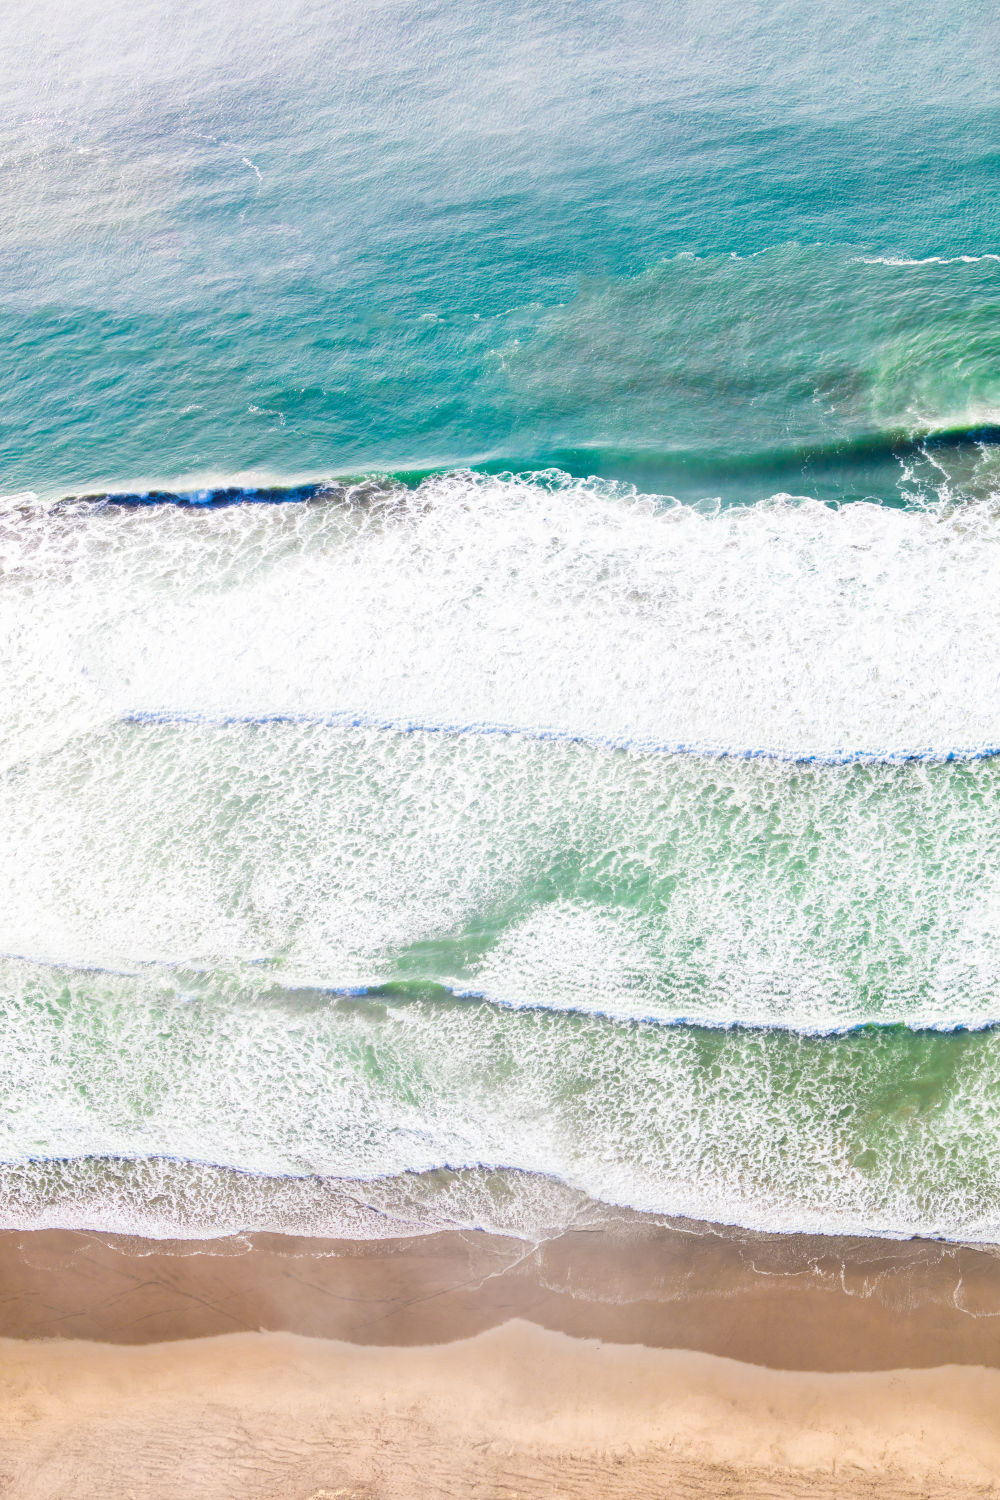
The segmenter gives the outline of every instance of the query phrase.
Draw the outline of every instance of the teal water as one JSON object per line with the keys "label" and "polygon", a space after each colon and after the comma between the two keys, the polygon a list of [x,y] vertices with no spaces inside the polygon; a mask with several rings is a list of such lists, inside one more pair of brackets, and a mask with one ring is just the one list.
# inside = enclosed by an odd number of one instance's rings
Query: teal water
{"label": "teal water", "polygon": [[[690,482],[696,491],[730,494],[742,464],[766,454],[832,449],[873,434],[972,424],[996,414],[998,85],[991,55],[998,21],[988,5],[798,5],[506,4],[485,14],[465,4],[186,6],[182,21],[152,5],[7,6],[0,31],[5,109],[0,141],[3,429],[0,484],[46,492],[247,473],[319,476],[494,461],[534,468],[569,454],[569,468],[676,489],[675,455],[713,461]],[[803,488],[800,461],[753,470],[751,492]],[[865,490],[868,478],[851,471],[833,486]],[[874,482],[893,492],[897,476],[879,466]]]}
{"label": "teal water", "polygon": [[534,1234],[620,1207],[777,1228],[998,1239],[994,1152],[1000,1120],[1000,761],[1000,230],[995,16],[987,6],[762,6],[452,4],[124,6],[49,2],[0,15],[0,1090],[0,1221],[108,1226],[170,1236],[268,1227],[369,1236],[460,1224]]}

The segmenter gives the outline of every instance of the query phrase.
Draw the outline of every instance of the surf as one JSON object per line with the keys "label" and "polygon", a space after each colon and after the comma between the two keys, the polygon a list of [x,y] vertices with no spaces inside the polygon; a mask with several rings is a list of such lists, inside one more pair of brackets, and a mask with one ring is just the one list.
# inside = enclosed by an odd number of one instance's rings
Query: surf
{"label": "surf", "polygon": [[1,1145],[0,1214],[13,1228],[60,1224],[175,1237],[257,1230],[370,1238],[476,1227],[534,1238],[622,1209],[781,1231],[860,1233],[995,1242],[1000,1226],[995,1167],[997,1033],[847,1036],[833,1039],[616,1025],[595,1017],[514,1013],[487,1004],[429,998],[335,1001],[307,992],[281,997],[209,979],[51,974],[43,965],[2,964],[6,1046],[0,1072],[9,1107]]}
{"label": "surf", "polygon": [[[122,1225],[136,1232],[202,1233],[206,1224],[393,1233],[392,1225],[487,1224],[496,1173],[537,1185],[511,1219],[527,1234],[580,1202],[771,1227],[990,1238],[1000,1223],[989,1167],[1000,976],[997,920],[1000,628],[993,605],[1000,533],[994,500],[836,507],[781,495],[747,507],[693,506],[605,480],[463,472],[299,491],[289,503],[174,502],[14,504],[1,513],[0,948],[5,1070],[4,1222]],[[414,1187],[444,1172],[454,1191],[413,1210]],[[154,1211],[141,1202],[155,1177],[167,1198]]]}
{"label": "surf", "polygon": [[[787,496],[741,508],[694,507],[600,481],[465,474],[436,476],[415,487],[363,486],[301,504],[224,506],[218,509],[84,507],[47,517],[8,513],[3,534],[10,575],[4,594],[6,700],[0,718],[9,754],[68,723],[154,715],[201,716],[208,720],[282,716],[418,726],[487,727],[630,747],[827,760],[973,757],[1000,745],[999,644],[992,581],[1000,552],[996,502],[930,504],[903,511],[865,503],[839,509]],[[577,648],[584,624],[589,638],[585,660]]]}

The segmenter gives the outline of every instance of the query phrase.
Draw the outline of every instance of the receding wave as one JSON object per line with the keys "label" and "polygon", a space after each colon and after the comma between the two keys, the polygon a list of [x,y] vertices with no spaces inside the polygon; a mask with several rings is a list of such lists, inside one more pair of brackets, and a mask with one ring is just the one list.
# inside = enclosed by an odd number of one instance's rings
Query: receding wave
{"label": "receding wave", "polygon": [[120,1155],[60,1157],[37,1156],[0,1163],[0,1217],[5,1227],[25,1230],[66,1227],[163,1239],[217,1239],[246,1233],[267,1232],[353,1240],[376,1240],[424,1235],[455,1229],[474,1229],[537,1241],[565,1231],[619,1217],[617,1206],[600,1204],[555,1179],[524,1172],[484,1168],[441,1169],[365,1179],[294,1172],[273,1174],[168,1155]]}

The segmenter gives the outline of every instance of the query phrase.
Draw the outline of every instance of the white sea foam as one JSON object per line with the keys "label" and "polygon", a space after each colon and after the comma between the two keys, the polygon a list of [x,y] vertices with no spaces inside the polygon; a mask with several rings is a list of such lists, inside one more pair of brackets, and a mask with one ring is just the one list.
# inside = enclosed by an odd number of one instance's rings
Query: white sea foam
{"label": "white sea foam", "polygon": [[[1000,763],[835,766],[608,751],[600,742],[779,750],[800,756],[946,754],[1000,743],[997,514],[992,504],[904,511],[783,501],[709,514],[599,486],[464,476],[302,504],[214,511],[10,508],[0,519],[0,717],[6,772],[0,780],[0,952],[15,954],[0,974],[4,1122],[6,1221],[141,1224],[141,1193],[87,1160],[181,1157],[214,1165],[166,1168],[158,1232],[203,1232],[206,1222],[380,1233],[379,1223],[438,1226],[446,1210],[411,1203],[399,1185],[444,1167],[506,1169],[594,1201],[771,1226],[995,1237],[1000,1224],[990,1163],[997,1033],[940,1038],[883,1031],[819,1042],[797,1034],[872,1024],[962,1028],[1000,1020]],[[530,730],[531,734],[405,733],[372,725],[414,722]],[[407,997],[338,1002],[328,991],[401,984]],[[343,1196],[345,1179],[394,1183],[381,1198]],[[542,1188],[521,1226],[565,1212]],[[456,1187],[453,1223],[487,1222]]]}
{"label": "white sea foam", "polygon": [[1000,261],[1000,254],[989,252],[978,254],[962,254],[951,256],[934,255],[922,257],[912,257],[900,255],[878,256],[861,256],[855,258],[857,264],[880,264],[890,266],[915,266],[932,264],[941,265],[948,265],[964,263],[969,264],[992,261]]}
{"label": "white sea foam", "polygon": [[[0,1073],[7,1106],[0,1141],[0,1219],[8,1223],[74,1222],[124,1229],[196,1234],[211,1226],[388,1236],[451,1224],[536,1234],[576,1218],[583,1200],[758,1227],[996,1240],[1000,1235],[1000,1204],[994,1167],[999,1034],[925,1038],[902,1050],[890,1035],[807,1041],[791,1036],[614,1027],[591,1018],[510,1012],[466,1002],[315,1003],[318,998],[176,985],[159,978],[58,974],[33,965],[2,965],[5,1037]],[[506,1186],[491,1180],[491,1168],[507,1174]]]}
{"label": "white sea foam", "polygon": [[9,758],[60,741],[87,722],[145,712],[235,716],[300,715],[456,727],[498,726],[643,745],[825,757],[967,754],[1000,746],[1000,617],[994,607],[1000,533],[995,506],[914,511],[859,504],[839,511],[808,501],[783,500],[710,513],[588,486],[449,476],[375,503],[239,508],[196,516],[169,509],[75,515],[43,530],[29,518],[4,519],[4,698],[0,712]]}

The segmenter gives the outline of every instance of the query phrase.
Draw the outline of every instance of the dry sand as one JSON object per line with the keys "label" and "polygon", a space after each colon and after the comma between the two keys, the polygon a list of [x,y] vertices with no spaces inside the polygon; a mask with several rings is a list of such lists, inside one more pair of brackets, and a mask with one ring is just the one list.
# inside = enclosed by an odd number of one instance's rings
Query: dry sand
{"label": "dry sand", "polygon": [[789,1374],[704,1355],[576,1340],[517,1321],[465,1341],[427,1349],[361,1347],[285,1334],[234,1334],[194,1341],[123,1348],[77,1341],[1,1344],[0,1442],[3,1493],[19,1500],[154,1500],[349,1500],[415,1500],[419,1497],[577,1497],[638,1500],[648,1496],[963,1496],[994,1493],[1000,1469],[1000,1372],[964,1367],[890,1374]]}
{"label": "dry sand", "polygon": [[173,1246],[62,1232],[0,1235],[0,1494],[22,1500],[423,1500],[439,1496],[531,1500],[714,1496],[1000,1496],[1000,1368],[1000,1291],[998,1263],[991,1253],[934,1244],[823,1240],[723,1233],[704,1226],[661,1228],[638,1222],[570,1235],[538,1248],[491,1236],[455,1234],[369,1245],[275,1238]]}

